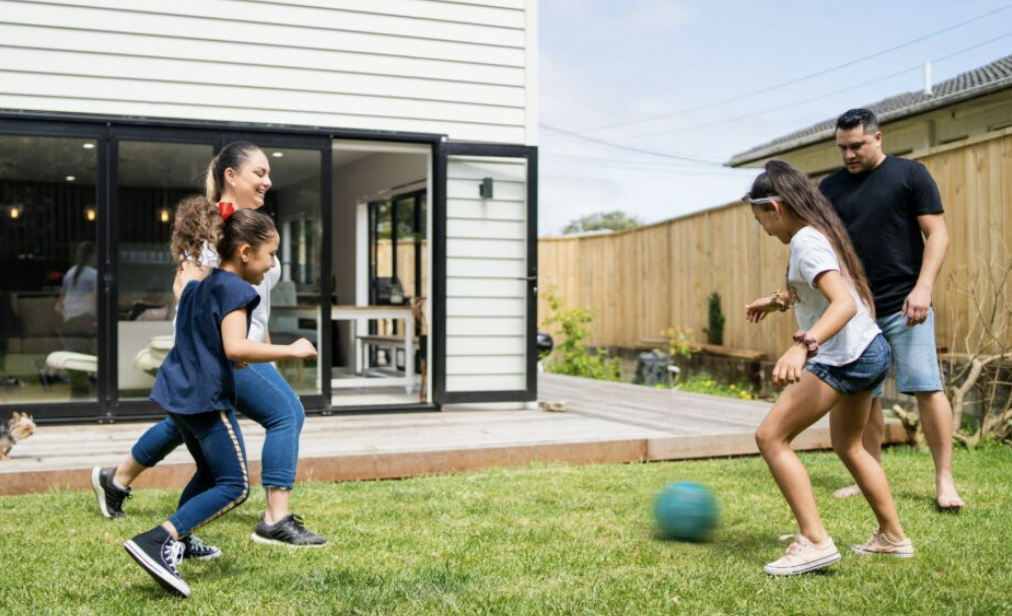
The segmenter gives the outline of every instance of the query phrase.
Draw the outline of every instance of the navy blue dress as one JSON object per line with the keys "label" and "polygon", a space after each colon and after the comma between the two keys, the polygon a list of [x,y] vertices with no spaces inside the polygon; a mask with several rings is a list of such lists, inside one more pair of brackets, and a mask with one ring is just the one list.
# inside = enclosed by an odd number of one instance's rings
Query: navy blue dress
{"label": "navy blue dress", "polygon": [[233,370],[235,365],[226,357],[221,332],[221,323],[225,316],[238,309],[247,309],[246,327],[248,332],[253,310],[261,300],[253,286],[234,273],[215,268],[203,281],[187,283],[181,295],[177,311],[175,344],[158,371],[155,384],[150,397],[168,412],[186,415],[210,412],[235,410],[236,390]]}

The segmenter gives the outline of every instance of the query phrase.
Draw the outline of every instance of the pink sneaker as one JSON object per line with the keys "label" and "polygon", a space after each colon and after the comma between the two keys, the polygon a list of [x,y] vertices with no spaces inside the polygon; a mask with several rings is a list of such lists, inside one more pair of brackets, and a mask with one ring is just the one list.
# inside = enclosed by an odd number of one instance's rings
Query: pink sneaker
{"label": "pink sneaker", "polygon": [[783,557],[765,566],[764,572],[772,576],[788,576],[800,574],[816,570],[830,565],[839,561],[841,557],[832,539],[828,538],[820,545],[814,544],[801,534],[780,536],[780,541],[792,540]]}
{"label": "pink sneaker", "polygon": [[860,555],[886,555],[901,558],[910,558],[914,556],[914,550],[911,540],[907,538],[900,542],[893,542],[888,539],[881,530],[876,530],[873,534],[870,540],[863,545],[855,545],[851,548],[854,553]]}

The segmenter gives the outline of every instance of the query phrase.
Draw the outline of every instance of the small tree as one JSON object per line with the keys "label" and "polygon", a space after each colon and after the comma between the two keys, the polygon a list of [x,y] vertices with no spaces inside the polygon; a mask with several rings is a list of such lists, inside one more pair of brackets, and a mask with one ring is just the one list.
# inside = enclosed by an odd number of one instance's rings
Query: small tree
{"label": "small tree", "polygon": [[622,231],[635,228],[642,225],[642,221],[619,210],[608,212],[600,212],[581,217],[572,221],[562,230],[562,234],[571,234],[605,230],[614,231]]}
{"label": "small tree", "polygon": [[708,304],[708,320],[709,326],[704,329],[710,344],[719,345],[723,345],[723,335],[725,319],[721,307],[721,299],[719,293],[714,292],[707,298]]}
{"label": "small tree", "polygon": [[[961,343],[962,352],[957,352],[957,341],[954,332],[949,354],[944,358],[945,392],[951,403],[953,415],[953,439],[970,448],[985,440],[993,439],[1012,444],[1012,385],[1009,362],[1012,358],[1012,304],[1006,290],[1012,274],[1012,260],[1006,248],[988,261],[981,259],[980,267],[972,274],[963,268],[950,274],[950,288],[970,300],[974,316]],[[915,443],[923,446],[924,438],[918,414],[896,405],[893,410]]]}
{"label": "small tree", "polygon": [[593,320],[593,312],[584,308],[562,309],[560,298],[550,293],[547,298],[552,314],[542,324],[546,327],[557,326],[555,330],[556,335],[561,335],[562,339],[556,346],[552,356],[552,361],[546,365],[546,370],[553,373],[612,381],[620,380],[620,360],[616,358],[609,359],[607,352],[601,349],[587,349],[586,339],[591,332],[587,327]]}

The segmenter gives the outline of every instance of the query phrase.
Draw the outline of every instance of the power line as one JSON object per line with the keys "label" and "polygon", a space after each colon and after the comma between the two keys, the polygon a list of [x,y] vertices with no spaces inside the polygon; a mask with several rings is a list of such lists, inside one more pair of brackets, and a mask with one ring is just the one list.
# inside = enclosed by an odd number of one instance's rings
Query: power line
{"label": "power line", "polygon": [[690,112],[718,106],[768,92],[830,73],[874,58],[934,37],[1011,8],[1012,4],[1008,4],[999,8],[945,28],[892,47],[801,77],[736,96],[714,102],[656,115],[583,129],[585,133],[645,122],[663,119]]}
{"label": "power line", "polygon": [[[923,66],[919,64],[888,75],[872,80],[817,96],[775,107],[765,109],[755,112],[705,123],[674,128],[646,133],[640,133],[615,137],[619,139],[631,139],[657,136],[698,129],[754,117],[790,108],[839,94],[852,91],[856,88],[867,86],[917,70],[921,70]],[[999,36],[929,61],[933,63],[940,62],[955,56],[1002,39],[1012,36],[1012,31]]]}
{"label": "power line", "polygon": [[583,135],[543,123],[539,125],[545,130],[574,139],[593,143],[607,147],[663,158],[714,166],[723,166],[721,161],[703,159],[682,155],[650,150],[635,147],[612,143],[607,141]]}
{"label": "power line", "polygon": [[725,167],[704,168],[696,167],[688,167],[662,161],[630,161],[617,158],[603,158],[560,153],[542,150],[540,155],[544,158],[557,158],[590,163],[597,166],[633,170],[647,171],[670,172],[675,174],[684,173],[716,175],[714,174],[733,175],[740,175],[742,170]]}

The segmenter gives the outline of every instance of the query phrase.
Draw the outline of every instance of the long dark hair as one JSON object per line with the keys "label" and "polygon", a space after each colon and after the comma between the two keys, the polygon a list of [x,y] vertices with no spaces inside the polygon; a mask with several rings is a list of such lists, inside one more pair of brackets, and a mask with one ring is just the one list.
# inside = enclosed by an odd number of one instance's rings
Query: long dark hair
{"label": "long dark hair", "polygon": [[217,203],[220,199],[225,179],[224,175],[226,170],[230,168],[238,171],[244,162],[249,159],[252,153],[260,150],[259,146],[247,141],[236,141],[225,145],[219,153],[211,161],[207,170],[205,180],[205,189],[207,201]]}
{"label": "long dark hair", "polygon": [[222,229],[222,234],[217,246],[218,255],[223,261],[232,258],[239,247],[243,244],[249,244],[254,250],[268,240],[273,234],[277,234],[276,226],[269,215],[252,209],[242,209],[236,211],[223,222]]}
{"label": "long dark hair", "polygon": [[89,262],[95,251],[95,243],[91,241],[82,241],[77,246],[75,253],[75,271],[72,280],[72,286],[76,288],[77,283],[84,268]]}
{"label": "long dark hair", "polygon": [[[753,199],[775,196],[780,196],[779,203],[800,221],[816,229],[826,236],[843,267],[843,275],[850,280],[873,316],[875,312],[873,296],[867,281],[864,267],[855,250],[845,226],[830,203],[809,180],[805,174],[784,161],[774,159],[767,162],[762,173],[754,181],[747,197]],[[772,204],[755,205],[766,211],[773,209]]]}

